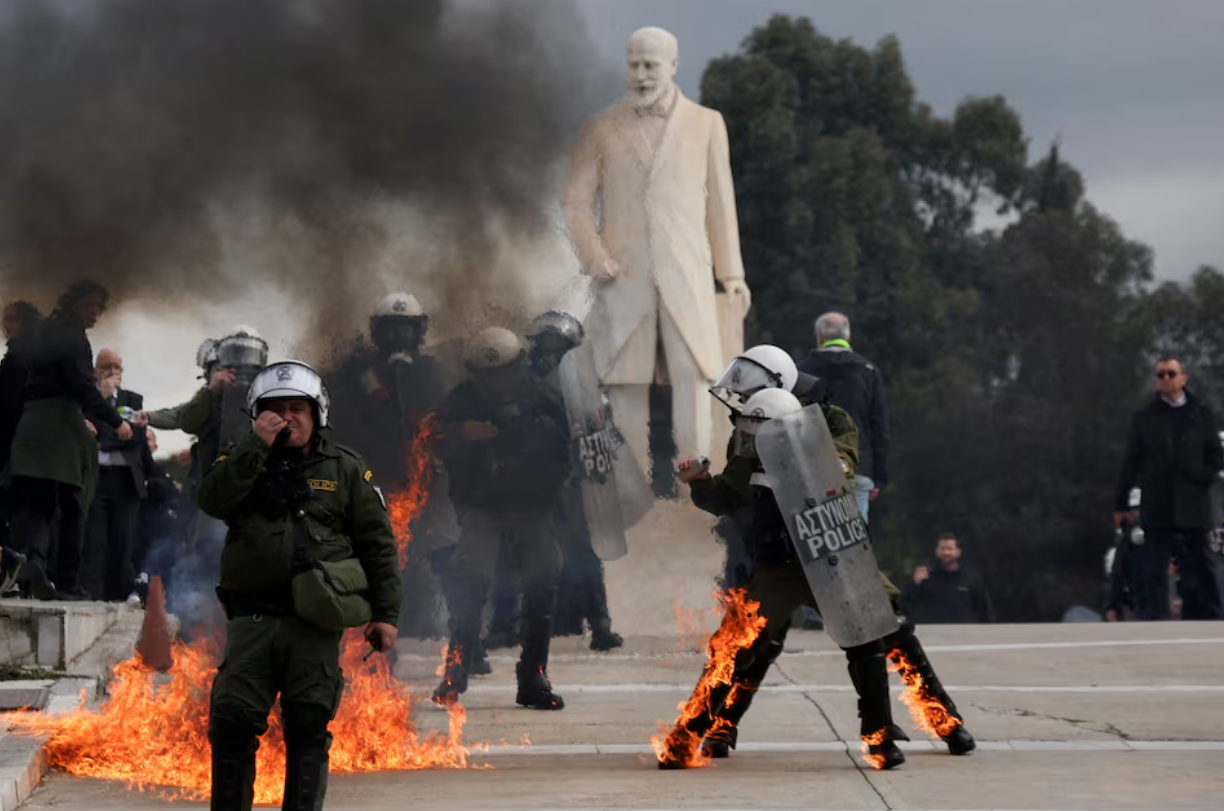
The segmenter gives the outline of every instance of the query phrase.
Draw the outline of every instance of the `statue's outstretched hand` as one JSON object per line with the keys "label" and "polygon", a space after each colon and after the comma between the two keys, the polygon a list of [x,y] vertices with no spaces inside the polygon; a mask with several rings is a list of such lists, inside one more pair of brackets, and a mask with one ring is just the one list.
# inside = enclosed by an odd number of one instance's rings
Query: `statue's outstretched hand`
{"label": "statue's outstretched hand", "polygon": [[609,284],[621,275],[621,268],[617,262],[609,257],[603,260],[596,268],[592,274],[593,280],[600,284]]}
{"label": "statue's outstretched hand", "polygon": [[732,279],[724,282],[724,290],[729,295],[740,299],[742,316],[746,316],[751,307],[751,292],[746,283],[743,279]]}

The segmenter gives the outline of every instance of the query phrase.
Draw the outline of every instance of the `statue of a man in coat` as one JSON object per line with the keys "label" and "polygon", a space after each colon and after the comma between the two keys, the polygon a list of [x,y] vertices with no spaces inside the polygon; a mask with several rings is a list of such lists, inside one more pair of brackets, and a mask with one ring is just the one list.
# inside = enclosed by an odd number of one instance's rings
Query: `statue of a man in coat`
{"label": "statue of a man in coat", "polygon": [[627,45],[627,98],[591,118],[581,134],[563,192],[563,208],[571,239],[583,267],[594,283],[594,300],[587,324],[601,380],[607,388],[616,420],[644,470],[649,470],[649,386],[656,382],[668,382],[672,388],[674,433],[678,455],[711,455],[714,424],[708,389],[742,343],[742,322],[751,304],[741,256],[727,132],[721,114],[688,100],[674,82],[679,60],[677,38],[657,27],[634,32]]}

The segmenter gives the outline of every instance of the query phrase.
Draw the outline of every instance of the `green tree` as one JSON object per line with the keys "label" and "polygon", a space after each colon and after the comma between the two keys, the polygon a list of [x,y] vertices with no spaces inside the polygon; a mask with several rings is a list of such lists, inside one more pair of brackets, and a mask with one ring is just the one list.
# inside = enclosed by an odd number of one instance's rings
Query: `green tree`
{"label": "green tree", "polygon": [[[946,118],[917,101],[897,40],[889,36],[870,49],[821,35],[807,19],[775,16],[747,37],[738,53],[711,61],[702,80],[702,102],[722,111],[729,127],[745,264],[756,303],[749,322],[749,340],[773,342],[798,355],[811,347],[811,320],[823,310],[843,309],[855,323],[855,347],[881,367],[887,381],[894,429],[893,482],[871,517],[883,564],[904,580],[911,565],[928,556],[937,531],[950,529],[967,536],[974,559],[987,570],[1005,619],[1056,619],[1072,603],[1094,604],[1101,579],[1100,555],[1111,538],[1108,515],[1127,418],[1144,390],[1145,361],[1157,323],[1183,344],[1192,339],[1165,314],[1184,306],[1185,290],[1168,289],[1165,311],[1145,306],[1151,254],[1085,201],[1082,177],[1053,149],[1031,167],[1021,120],[1002,97],[967,99]],[[1011,223],[999,234],[981,227],[983,213],[1007,216]],[[1192,335],[1204,347],[1212,345],[1207,320]]]}

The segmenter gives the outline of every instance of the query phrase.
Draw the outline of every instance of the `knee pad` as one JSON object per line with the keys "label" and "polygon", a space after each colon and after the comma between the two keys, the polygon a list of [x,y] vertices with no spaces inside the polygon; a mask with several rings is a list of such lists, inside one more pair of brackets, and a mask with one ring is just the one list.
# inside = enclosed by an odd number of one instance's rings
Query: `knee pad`
{"label": "knee pad", "polygon": [[286,743],[327,746],[329,742],[328,726],[332,718],[331,710],[318,704],[292,701],[284,701],[281,708]]}
{"label": "knee pad", "polygon": [[258,737],[264,732],[263,725],[253,720],[248,712],[240,705],[222,702],[213,702],[210,708],[209,723],[209,740],[215,750],[223,749],[245,751],[249,748],[253,749]]}

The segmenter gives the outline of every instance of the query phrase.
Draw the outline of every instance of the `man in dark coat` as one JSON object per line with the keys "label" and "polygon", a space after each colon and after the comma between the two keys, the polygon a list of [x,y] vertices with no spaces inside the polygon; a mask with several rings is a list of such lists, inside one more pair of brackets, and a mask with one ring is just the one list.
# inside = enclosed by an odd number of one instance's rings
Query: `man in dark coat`
{"label": "man in dark coat", "polygon": [[[93,600],[124,601],[132,592],[136,575],[132,563],[141,503],[147,496],[146,475],[151,463],[146,437],[146,427],[135,428],[132,437],[125,441],[118,438],[114,429],[104,424],[96,427],[98,434],[98,477],[95,495],[90,507],[86,524],[85,564],[80,579],[82,588]],[[138,412],[143,408],[143,395],[121,388],[123,365],[122,358],[113,349],[103,349],[98,352],[95,376],[104,399],[113,407]]]}
{"label": "man in dark coat", "polygon": [[864,519],[868,519],[870,502],[875,500],[888,480],[887,458],[889,442],[889,431],[882,379],[877,367],[851,349],[850,321],[844,314],[832,312],[820,315],[815,324],[817,348],[798,364],[798,371],[819,378],[831,405],[840,408],[849,414],[858,430],[860,467],[855,477],[857,506]]}
{"label": "man in dark coat", "polygon": [[[1224,466],[1224,455],[1212,410],[1186,389],[1187,376],[1179,360],[1167,356],[1156,363],[1156,396],[1133,419],[1116,498],[1115,523],[1137,519],[1145,532],[1145,543],[1135,549],[1142,558],[1135,596],[1135,619],[1168,619],[1171,615],[1167,572],[1171,558],[1176,562],[1183,605],[1182,619],[1221,619],[1222,615],[1220,589],[1209,544],[1213,512],[1211,502],[1212,488]],[[1128,504],[1131,488],[1141,488],[1140,508],[1136,517]]]}
{"label": "man in dark coat", "polygon": [[45,600],[60,596],[73,598],[81,596],[78,582],[83,542],[83,520],[92,498],[98,463],[96,439],[86,423],[114,428],[119,441],[132,439],[133,429],[102,396],[95,383],[92,351],[85,331],[93,327],[107,306],[108,292],[94,282],[78,282],[60,298],[57,308],[41,327],[32,348],[22,416],[15,434],[4,482],[16,507],[10,528],[14,547],[29,558],[18,580],[24,592]]}
{"label": "man in dark coat", "polygon": [[[25,301],[16,301],[3,309],[3,331],[7,344],[7,351],[0,363],[0,472],[7,467],[13,438],[23,410],[26,379],[28,374],[28,358],[29,346],[39,327],[41,316],[33,305]],[[6,497],[6,492],[0,489],[0,582],[0,594],[8,590],[18,576],[25,557],[13,551],[10,544],[9,527],[10,513],[13,506]]]}
{"label": "man in dark coat", "polygon": [[989,623],[994,621],[993,605],[983,578],[977,570],[961,562],[962,552],[958,538],[950,533],[942,533],[938,538],[935,553],[938,564],[931,566],[920,566],[915,569],[912,585],[904,590],[902,604],[910,618],[917,624],[958,624]]}

